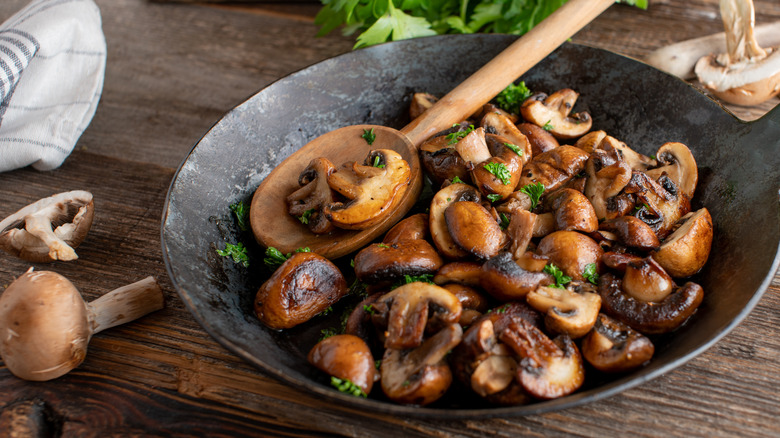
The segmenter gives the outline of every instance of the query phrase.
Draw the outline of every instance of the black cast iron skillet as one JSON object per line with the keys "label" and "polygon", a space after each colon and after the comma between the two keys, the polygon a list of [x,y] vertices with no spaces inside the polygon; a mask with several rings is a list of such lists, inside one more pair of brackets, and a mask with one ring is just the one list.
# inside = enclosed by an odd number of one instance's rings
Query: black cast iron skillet
{"label": "black cast iron skillet", "polygon": [[[709,264],[696,278],[706,291],[703,304],[687,324],[674,333],[656,339],[656,355],[647,366],[629,374],[610,376],[589,373],[586,386],[575,394],[551,401],[516,407],[488,407],[456,393],[426,408],[395,405],[375,395],[367,400],[342,394],[328,386],[325,377],[306,362],[306,354],[319,337],[320,329],[338,324],[340,307],[329,317],[319,317],[303,326],[284,332],[271,331],[254,317],[252,301],[257,289],[268,274],[262,267],[262,249],[253,241],[251,232],[239,230],[228,207],[232,202],[249,201],[256,187],[277,163],[314,137],[342,126],[363,123],[400,127],[406,125],[410,93],[422,90],[441,96],[506,47],[515,37],[496,35],[459,35],[400,41],[353,52],[320,63],[277,81],[228,113],[195,146],[174,177],[167,197],[162,226],[162,246],[168,273],[183,301],[205,330],[232,352],[286,383],[339,403],[370,411],[435,418],[468,418],[523,415],[566,408],[603,398],[642,383],[671,370],[698,355],[735,327],[754,308],[778,268],[778,245],[780,241],[780,211],[778,204],[780,173],[780,106],[756,122],[744,123],[686,83],[632,59],[597,49],[567,43],[522,77],[530,89],[551,92],[568,86],[582,93],[577,108],[588,110],[594,119],[594,129],[602,129],[644,154],[653,154],[664,141],[679,141],[691,147],[701,172],[693,207],[707,206],[717,225]],[[247,269],[215,254],[226,242],[242,242],[250,248],[251,264]]]}

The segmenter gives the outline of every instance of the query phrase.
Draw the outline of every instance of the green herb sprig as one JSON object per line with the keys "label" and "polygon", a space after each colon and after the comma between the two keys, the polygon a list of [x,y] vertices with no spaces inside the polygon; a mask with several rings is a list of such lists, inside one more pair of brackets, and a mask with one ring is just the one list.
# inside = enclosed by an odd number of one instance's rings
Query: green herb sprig
{"label": "green herb sprig", "polygon": [[241,242],[236,244],[226,243],[226,246],[224,250],[217,250],[216,252],[221,256],[225,257],[229,257],[236,263],[240,264],[245,267],[249,267],[249,257],[246,249]]}
{"label": "green herb sprig", "polygon": [[229,206],[230,210],[234,213],[238,225],[241,231],[248,231],[249,207],[242,200],[238,202],[234,203]]}
{"label": "green herb sprig", "polygon": [[532,94],[523,80],[517,84],[511,84],[508,86],[496,96],[496,102],[499,107],[505,111],[512,113],[518,114],[522,103]]}
{"label": "green herb sprig", "polygon": [[[293,253],[284,254],[274,247],[268,247],[265,252],[265,257],[263,261],[266,266],[272,269],[276,269],[277,268],[291,257]],[[304,252],[310,252],[311,250],[307,247],[303,248],[299,248],[295,250],[295,253]]]}
{"label": "green herb sprig", "polygon": [[373,143],[376,139],[376,135],[374,132],[374,128],[370,128],[372,129],[364,129],[362,134],[361,137],[362,138],[366,141],[368,145],[372,145]]}
{"label": "green herb sprig", "polygon": [[[465,137],[469,134],[474,131],[475,128],[474,125],[469,125],[469,127],[464,130],[460,131],[453,132],[446,135],[446,139],[448,140],[448,144],[451,145],[456,143]],[[455,127],[460,125],[456,124],[452,126]]]}
{"label": "green herb sprig", "polygon": [[564,275],[563,271],[554,264],[548,263],[544,268],[544,272],[549,274],[553,276],[555,280],[555,284],[550,287],[565,288],[565,285],[572,281],[571,277]]}
{"label": "green herb sprig", "polygon": [[589,263],[585,268],[582,274],[585,279],[594,285],[598,285],[599,275],[597,272],[597,267],[595,263]]}
{"label": "green herb sprig", "polygon": [[533,210],[537,207],[538,203],[544,192],[544,185],[539,182],[532,184],[526,185],[519,190],[530,197],[531,203],[531,210]]}
{"label": "green herb sprig", "polygon": [[503,185],[509,185],[511,178],[511,174],[505,164],[497,162],[489,162],[484,165],[485,170],[492,174],[501,181]]}
{"label": "green herb sprig", "polygon": [[358,397],[367,397],[367,394],[358,386],[349,380],[347,379],[342,379],[332,376],[331,379],[331,385],[339,391],[348,394]]}

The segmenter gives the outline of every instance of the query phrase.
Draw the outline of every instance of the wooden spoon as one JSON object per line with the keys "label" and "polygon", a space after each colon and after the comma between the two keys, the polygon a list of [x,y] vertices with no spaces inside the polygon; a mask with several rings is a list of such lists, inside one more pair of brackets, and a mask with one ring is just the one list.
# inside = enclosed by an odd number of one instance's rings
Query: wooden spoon
{"label": "wooden spoon", "polygon": [[[570,0],[445,96],[400,131],[387,127],[371,125],[357,125],[340,128],[315,138],[283,161],[268,175],[256,190],[250,208],[250,224],[256,240],[265,247],[274,247],[286,254],[304,246],[328,258],[337,258],[352,252],[380,236],[405,215],[418,199],[422,185],[422,172],[417,147],[433,134],[467,118],[610,6],[616,0]],[[364,130],[372,128],[377,136],[370,149],[393,149],[402,155],[412,169],[411,182],[397,208],[381,222],[368,229],[359,231],[339,230],[323,235],[315,235],[287,212],[286,197],[298,188],[298,176],[314,158],[327,157],[337,166],[348,161],[362,162],[367,155],[366,142],[362,137]]]}

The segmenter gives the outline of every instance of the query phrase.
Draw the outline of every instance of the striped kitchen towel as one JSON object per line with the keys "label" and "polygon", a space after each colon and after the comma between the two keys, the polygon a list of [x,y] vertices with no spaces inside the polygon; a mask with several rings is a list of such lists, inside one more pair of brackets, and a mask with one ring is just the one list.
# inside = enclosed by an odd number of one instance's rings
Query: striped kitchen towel
{"label": "striped kitchen towel", "polygon": [[49,170],[59,167],[74,148],[77,141],[93,117],[102,91],[106,58],[106,45],[103,33],[100,12],[93,0],[35,0],[0,25],[0,172],[32,165],[37,170]]}

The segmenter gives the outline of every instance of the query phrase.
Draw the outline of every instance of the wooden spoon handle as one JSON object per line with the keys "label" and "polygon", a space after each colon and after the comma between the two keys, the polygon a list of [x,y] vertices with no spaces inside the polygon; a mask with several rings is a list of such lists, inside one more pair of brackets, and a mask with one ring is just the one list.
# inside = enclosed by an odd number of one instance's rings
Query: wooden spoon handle
{"label": "wooden spoon handle", "polygon": [[573,35],[613,4],[616,0],[570,0],[506,49],[441,99],[432,107],[401,130],[415,146],[419,146],[423,141],[436,133],[468,117],[489,101],[515,80],[543,59]]}

